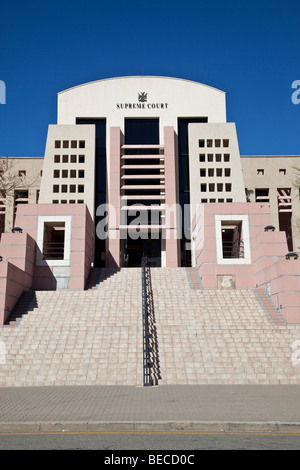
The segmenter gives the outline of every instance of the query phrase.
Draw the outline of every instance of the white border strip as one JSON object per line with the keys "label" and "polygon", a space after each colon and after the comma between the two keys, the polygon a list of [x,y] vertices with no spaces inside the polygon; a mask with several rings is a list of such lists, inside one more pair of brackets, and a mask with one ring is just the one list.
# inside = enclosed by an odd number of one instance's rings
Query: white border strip
{"label": "white border strip", "polygon": [[[38,216],[37,229],[37,243],[38,249],[36,252],[36,266],[69,266],[71,259],[71,226],[72,216]],[[43,244],[44,234],[44,222],[65,222],[65,233],[64,256],[64,260],[46,260],[42,259]]]}
{"label": "white border strip", "polygon": [[[252,263],[251,259],[250,238],[249,217],[248,215],[234,214],[228,215],[215,215],[215,225],[216,247],[217,264],[228,265],[244,265]],[[223,258],[222,237],[222,221],[242,221],[242,239],[244,243],[244,258],[233,258],[231,259],[227,258]]]}

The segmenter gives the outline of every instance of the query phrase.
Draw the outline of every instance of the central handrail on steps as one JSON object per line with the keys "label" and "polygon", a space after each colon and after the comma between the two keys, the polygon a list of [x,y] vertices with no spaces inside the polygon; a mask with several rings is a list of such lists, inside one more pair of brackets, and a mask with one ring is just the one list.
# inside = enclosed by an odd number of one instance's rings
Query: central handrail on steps
{"label": "central handrail on steps", "polygon": [[143,325],[143,386],[150,386],[157,385],[160,377],[159,358],[158,353],[154,306],[152,289],[150,268],[147,264],[147,260],[143,256],[142,263],[142,293]]}
{"label": "central handrail on steps", "polygon": [[148,305],[147,286],[146,260],[144,257],[142,260],[142,306],[143,328],[143,385],[148,386],[152,385],[150,375],[150,361],[149,346],[148,329],[149,309]]}

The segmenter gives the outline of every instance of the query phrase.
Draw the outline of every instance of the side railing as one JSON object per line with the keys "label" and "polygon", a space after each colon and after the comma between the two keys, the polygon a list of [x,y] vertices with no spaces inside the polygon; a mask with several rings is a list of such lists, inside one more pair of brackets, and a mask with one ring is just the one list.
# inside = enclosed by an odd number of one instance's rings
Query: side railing
{"label": "side railing", "polygon": [[143,386],[151,386],[159,384],[157,380],[161,378],[160,373],[158,348],[155,315],[151,277],[151,272],[150,268],[147,264],[145,257],[142,261],[142,307],[143,311],[142,315],[143,319]]}
{"label": "side railing", "polygon": [[64,259],[64,242],[44,242],[43,249],[43,259],[50,260],[57,260]]}
{"label": "side railing", "polygon": [[244,258],[244,244],[243,240],[238,240],[234,242],[224,241],[223,242],[223,258],[235,258],[239,259],[240,258]]}

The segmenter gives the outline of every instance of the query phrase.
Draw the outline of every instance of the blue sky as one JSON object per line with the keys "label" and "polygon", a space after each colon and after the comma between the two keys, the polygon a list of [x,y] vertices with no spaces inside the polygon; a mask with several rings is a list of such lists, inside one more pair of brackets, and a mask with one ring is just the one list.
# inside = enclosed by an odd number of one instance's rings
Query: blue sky
{"label": "blue sky", "polygon": [[300,78],[300,0],[251,0],[154,0],[147,2],[132,0],[96,1],[92,0],[78,1],[53,0],[49,2],[13,1],[1,3],[0,54],[0,79],[6,83],[6,105],[0,105],[0,155],[37,157],[44,155],[48,124],[56,124],[57,92],[82,83],[115,76],[140,75],[170,76],[192,80],[216,87],[227,93],[227,117],[229,122],[236,122],[241,155],[300,155],[300,106],[292,103],[292,83]]}

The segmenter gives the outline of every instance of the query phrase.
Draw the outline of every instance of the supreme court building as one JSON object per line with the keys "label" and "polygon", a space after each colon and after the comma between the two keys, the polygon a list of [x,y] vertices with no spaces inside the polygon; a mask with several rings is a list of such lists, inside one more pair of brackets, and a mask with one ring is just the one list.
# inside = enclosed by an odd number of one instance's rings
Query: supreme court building
{"label": "supreme court building", "polygon": [[[151,267],[178,267],[195,266],[208,287],[218,287],[217,276],[234,278],[235,285],[256,286],[258,273],[265,272],[266,267],[290,253],[297,255],[300,245],[300,206],[299,189],[295,185],[295,167],[300,166],[300,156],[279,155],[257,156],[241,156],[235,123],[226,121],[226,92],[203,84],[177,78],[140,76],[105,79],[79,85],[57,94],[57,122],[49,125],[44,155],[39,158],[0,158],[19,180],[10,191],[1,190],[1,244],[15,226],[19,227],[34,239],[38,248],[34,256],[32,275],[41,288],[42,273],[38,268],[50,269],[57,280],[62,276],[66,280],[57,286],[70,287],[72,253],[81,249],[72,249],[81,241],[83,257],[77,256],[77,273],[80,265],[84,266],[83,285],[91,267],[139,267],[144,256]],[[255,255],[258,245],[254,240],[263,231],[268,234],[271,253]],[[83,235],[73,221],[84,213],[85,220]],[[2,180],[6,179],[8,173],[3,165]],[[262,257],[266,261],[254,270]]]}

